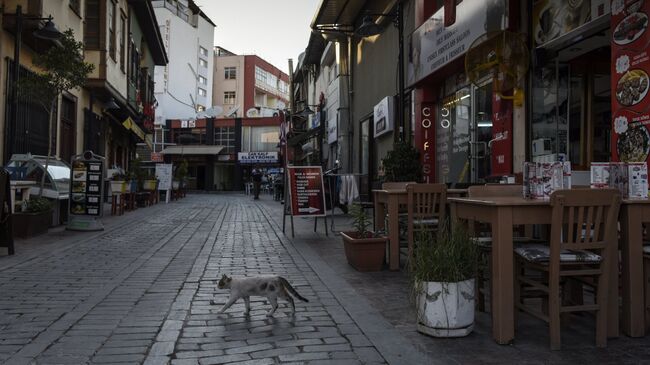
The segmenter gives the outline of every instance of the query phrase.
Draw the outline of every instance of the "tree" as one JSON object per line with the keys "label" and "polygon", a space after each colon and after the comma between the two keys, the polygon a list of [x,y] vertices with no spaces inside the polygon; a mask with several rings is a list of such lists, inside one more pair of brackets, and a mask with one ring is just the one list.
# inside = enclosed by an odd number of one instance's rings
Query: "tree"
{"label": "tree", "polygon": [[40,70],[28,73],[20,79],[18,86],[19,97],[28,98],[40,105],[48,113],[48,148],[44,174],[41,179],[39,198],[43,194],[45,179],[51,157],[53,128],[55,117],[54,113],[60,96],[63,92],[79,88],[83,86],[88,76],[94,70],[94,65],[83,60],[83,43],[75,40],[72,28],[64,32],[56,45],[41,53],[36,53],[33,59],[33,64]]}

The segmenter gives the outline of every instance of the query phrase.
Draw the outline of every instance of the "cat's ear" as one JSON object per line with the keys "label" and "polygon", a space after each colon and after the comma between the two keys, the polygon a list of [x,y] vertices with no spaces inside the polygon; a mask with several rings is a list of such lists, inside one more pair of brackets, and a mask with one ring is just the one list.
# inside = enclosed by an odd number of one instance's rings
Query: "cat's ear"
{"label": "cat's ear", "polygon": [[227,282],[231,282],[232,280],[232,278],[231,277],[227,277],[226,275],[226,280]]}
{"label": "cat's ear", "polygon": [[222,280],[223,280],[227,279],[227,275],[225,274],[222,275]]}

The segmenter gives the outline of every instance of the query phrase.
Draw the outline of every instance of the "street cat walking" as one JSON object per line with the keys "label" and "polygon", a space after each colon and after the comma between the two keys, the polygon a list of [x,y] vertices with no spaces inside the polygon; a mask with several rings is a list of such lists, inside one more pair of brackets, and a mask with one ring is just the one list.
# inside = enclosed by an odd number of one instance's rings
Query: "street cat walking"
{"label": "street cat walking", "polygon": [[[287,280],[279,276],[267,276],[239,278],[229,277],[224,274],[218,283],[218,289],[230,289],[230,296],[228,300],[217,313],[222,313],[226,310],[239,299],[243,297],[246,308],[245,314],[250,313],[250,296],[262,296],[266,297],[271,305],[271,310],[267,313],[267,317],[273,316],[277,308],[277,297],[282,298],[288,301],[292,308],[292,314],[295,314],[295,304],[292,296],[307,303],[309,301],[300,295],[290,284]],[[210,304],[216,304],[213,299]]]}

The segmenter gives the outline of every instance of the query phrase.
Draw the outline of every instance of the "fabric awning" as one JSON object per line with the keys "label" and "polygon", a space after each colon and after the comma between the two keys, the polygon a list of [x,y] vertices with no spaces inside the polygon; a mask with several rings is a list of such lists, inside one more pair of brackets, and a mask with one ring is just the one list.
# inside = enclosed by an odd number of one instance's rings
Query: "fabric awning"
{"label": "fabric awning", "polygon": [[164,149],[160,154],[171,155],[217,155],[226,147],[222,146],[217,146],[195,145],[180,145],[176,146],[171,146]]}
{"label": "fabric awning", "polygon": [[122,124],[127,130],[131,130],[136,135],[143,141],[145,141],[146,137],[145,136],[145,132],[138,126],[136,122],[134,122],[129,116]]}

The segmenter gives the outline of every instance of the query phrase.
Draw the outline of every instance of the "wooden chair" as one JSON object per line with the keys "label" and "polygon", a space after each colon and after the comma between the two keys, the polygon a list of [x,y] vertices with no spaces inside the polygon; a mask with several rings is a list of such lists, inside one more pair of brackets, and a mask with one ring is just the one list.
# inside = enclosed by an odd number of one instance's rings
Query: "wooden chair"
{"label": "wooden chair", "polygon": [[[386,182],[382,183],[381,188],[383,190],[406,190],[406,187],[410,184],[416,184],[412,181],[410,182]],[[406,210],[406,206],[400,206],[399,209],[400,214],[398,218],[400,222],[399,224],[400,228],[400,236],[403,236],[404,231],[403,229],[406,225],[406,217],[407,219]],[[385,227],[389,227],[388,221],[390,218],[387,213],[385,220]]]}
{"label": "wooden chair", "polygon": [[382,190],[405,190],[408,184],[415,184],[414,180],[413,182],[386,182],[382,183]]}
{"label": "wooden chair", "polygon": [[[550,245],[529,245],[515,248],[515,304],[517,308],[549,323],[550,341],[551,349],[555,350],[561,347],[560,321],[561,315],[577,312],[596,312],[596,343],[598,347],[605,347],[607,342],[607,329],[608,273],[610,266],[617,264],[617,220],[621,198],[617,189],[603,189],[581,190],[558,190],[551,195],[552,217]],[[561,298],[567,296],[568,288],[564,285],[572,281],[594,287],[594,304],[584,304],[582,295],[579,303],[564,303]],[[525,303],[520,296],[525,287],[537,289],[548,302],[548,314],[534,309]],[[534,272],[541,273],[541,276],[530,276]]]}
{"label": "wooden chair", "polygon": [[408,196],[408,220],[407,227],[408,241],[408,260],[411,261],[413,255],[414,239],[416,233],[424,231],[437,231],[445,221],[446,217],[446,196],[447,188],[446,184],[408,184],[406,188]]}
{"label": "wooden chair", "polygon": [[650,246],[643,246],[643,280],[644,284],[643,286],[643,290],[645,301],[645,323],[646,333],[650,328]]}

